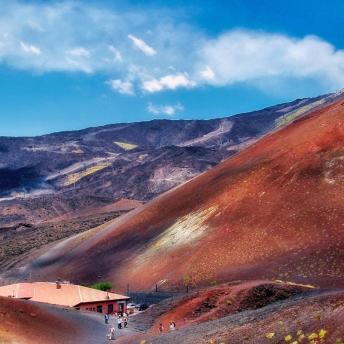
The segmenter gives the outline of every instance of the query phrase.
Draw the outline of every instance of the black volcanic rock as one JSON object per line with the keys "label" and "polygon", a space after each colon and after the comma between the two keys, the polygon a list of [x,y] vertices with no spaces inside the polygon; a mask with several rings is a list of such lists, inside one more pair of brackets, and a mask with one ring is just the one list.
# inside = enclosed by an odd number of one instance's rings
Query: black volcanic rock
{"label": "black volcanic rock", "polygon": [[40,183],[41,177],[39,173],[39,169],[38,169],[33,166],[28,166],[26,167],[22,167],[17,169],[13,169],[7,168],[0,169],[0,192],[6,192],[18,188],[26,188],[26,190],[31,189],[35,187]]}
{"label": "black volcanic rock", "polygon": [[207,170],[281,125],[301,116],[311,108],[333,100],[337,95],[327,95],[317,98],[301,99],[245,114],[210,120],[155,120],[147,122],[116,124],[76,131],[54,133],[37,137],[0,137],[0,213],[2,226],[11,226],[24,221],[29,223],[40,222],[71,211],[88,207],[105,205],[123,197],[146,201],[186,181]]}

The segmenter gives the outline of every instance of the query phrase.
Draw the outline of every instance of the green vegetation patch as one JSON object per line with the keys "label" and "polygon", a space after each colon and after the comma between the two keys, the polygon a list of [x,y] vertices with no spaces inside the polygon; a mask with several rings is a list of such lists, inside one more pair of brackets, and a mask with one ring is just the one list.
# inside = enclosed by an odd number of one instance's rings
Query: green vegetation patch
{"label": "green vegetation patch", "polygon": [[99,282],[97,283],[96,283],[90,286],[91,288],[103,291],[108,291],[112,289],[112,284],[108,282]]}

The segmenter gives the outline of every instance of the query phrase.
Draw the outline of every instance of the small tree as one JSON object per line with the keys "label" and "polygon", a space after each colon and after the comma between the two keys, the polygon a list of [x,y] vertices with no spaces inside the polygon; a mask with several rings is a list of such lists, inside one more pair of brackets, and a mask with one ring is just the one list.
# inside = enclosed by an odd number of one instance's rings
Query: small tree
{"label": "small tree", "polygon": [[97,283],[96,283],[90,286],[91,288],[103,291],[108,291],[112,289],[112,285],[108,282],[99,282]]}

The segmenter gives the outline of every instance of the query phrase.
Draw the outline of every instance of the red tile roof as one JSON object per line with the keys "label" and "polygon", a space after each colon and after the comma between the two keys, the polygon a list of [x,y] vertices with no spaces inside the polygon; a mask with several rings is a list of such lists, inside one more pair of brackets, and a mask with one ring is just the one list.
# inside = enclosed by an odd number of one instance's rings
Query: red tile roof
{"label": "red tile roof", "polygon": [[60,290],[56,287],[56,283],[52,282],[34,282],[30,283],[19,283],[0,287],[0,296],[11,297],[23,299],[29,299],[33,301],[41,302],[58,305],[72,307],[83,303],[107,301],[129,300],[129,297],[110,292],[106,292],[78,285],[63,283],[62,282]]}

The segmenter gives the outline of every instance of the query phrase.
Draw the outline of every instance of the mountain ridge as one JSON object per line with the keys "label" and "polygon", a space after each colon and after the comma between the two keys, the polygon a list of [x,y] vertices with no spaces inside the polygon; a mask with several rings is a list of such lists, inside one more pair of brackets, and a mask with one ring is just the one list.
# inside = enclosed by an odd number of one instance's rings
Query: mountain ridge
{"label": "mountain ridge", "polygon": [[313,101],[327,97],[343,91],[339,90],[340,91],[325,94],[318,96],[310,97],[298,98],[288,101],[274,105],[270,105],[256,110],[248,111],[226,115],[221,115],[217,117],[199,119],[195,118],[186,119],[176,118],[159,118],[147,120],[130,122],[126,122],[110,123],[98,126],[91,126],[83,128],[77,129],[66,130],[56,131],[48,133],[36,135],[12,136],[4,135],[0,135],[0,139],[4,138],[15,139],[29,139],[42,137],[59,135],[63,135],[71,133],[76,133],[87,132],[92,130],[105,129],[116,126],[122,126],[133,125],[143,123],[165,122],[178,121],[182,122],[203,121],[205,122],[210,121],[215,121],[243,116],[247,116],[252,115],[259,112],[276,108],[276,106],[283,108],[285,105],[296,104],[302,102]]}
{"label": "mountain ridge", "polygon": [[150,289],[156,284],[179,288],[183,286],[183,279],[190,276],[192,283],[200,284],[237,279],[289,279],[300,282],[315,283],[323,286],[344,285],[342,277],[343,261],[339,248],[344,238],[341,234],[339,221],[342,213],[342,196],[338,190],[343,187],[342,164],[344,133],[343,129],[344,103],[341,97],[335,102],[296,120],[290,125],[268,135],[240,153],[190,181],[159,196],[145,205],[109,224],[103,230],[83,241],[81,235],[59,245],[57,250],[47,252],[25,267],[18,267],[24,274],[19,273],[16,278],[23,278],[27,272],[34,279],[43,276],[50,279],[57,275],[67,279],[76,278],[82,282],[89,282],[98,276],[109,280],[124,288],[129,283],[135,290]]}

